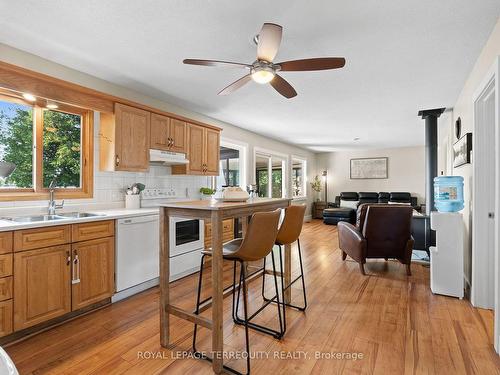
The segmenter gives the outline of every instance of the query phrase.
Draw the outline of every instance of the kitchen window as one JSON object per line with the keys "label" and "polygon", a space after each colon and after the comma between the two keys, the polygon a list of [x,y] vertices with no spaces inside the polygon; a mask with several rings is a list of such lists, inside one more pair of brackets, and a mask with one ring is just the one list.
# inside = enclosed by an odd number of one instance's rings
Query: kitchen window
{"label": "kitchen window", "polygon": [[257,188],[257,193],[259,197],[264,197],[281,198],[286,196],[286,180],[285,175],[286,165],[285,158],[281,156],[273,155],[259,152],[255,154],[255,176]]}
{"label": "kitchen window", "polygon": [[292,169],[291,174],[292,172],[291,180],[292,198],[302,198],[306,197],[307,193],[306,176],[306,160],[301,158],[296,157],[292,157]]}
{"label": "kitchen window", "polygon": [[93,113],[87,110],[59,103],[48,102],[43,99],[32,98],[33,102],[14,96],[0,94],[0,161],[15,163],[16,167],[10,175],[0,178],[0,200],[22,199],[27,200],[46,199],[48,195],[48,186],[54,177],[56,181],[56,191],[60,198],[83,198],[92,197],[93,165],[92,159],[93,147]]}

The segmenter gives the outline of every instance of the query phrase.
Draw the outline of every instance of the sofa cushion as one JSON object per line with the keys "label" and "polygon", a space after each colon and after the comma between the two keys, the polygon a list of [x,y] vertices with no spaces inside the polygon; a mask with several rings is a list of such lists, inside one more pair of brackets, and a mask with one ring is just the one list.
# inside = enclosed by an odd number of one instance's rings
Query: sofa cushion
{"label": "sofa cushion", "polygon": [[340,199],[343,200],[358,201],[359,199],[358,193],[356,192],[341,192],[340,195]]}
{"label": "sofa cushion", "polygon": [[368,203],[378,203],[378,198],[379,194],[375,192],[360,192],[359,195],[359,204]]}
{"label": "sofa cushion", "polygon": [[353,216],[355,211],[356,210],[354,210],[350,208],[338,207],[340,208],[328,208],[323,210],[323,217],[338,217],[349,218]]}
{"label": "sofa cushion", "polygon": [[390,194],[387,192],[380,192],[378,196],[378,202],[381,203],[388,203],[390,199]]}
{"label": "sofa cushion", "polygon": [[353,209],[353,210],[357,209],[359,202],[360,201],[343,200],[342,198],[340,201],[340,207],[342,208],[346,208]]}
{"label": "sofa cushion", "polygon": [[389,201],[394,202],[398,202],[411,203],[411,194],[407,192],[391,192]]}

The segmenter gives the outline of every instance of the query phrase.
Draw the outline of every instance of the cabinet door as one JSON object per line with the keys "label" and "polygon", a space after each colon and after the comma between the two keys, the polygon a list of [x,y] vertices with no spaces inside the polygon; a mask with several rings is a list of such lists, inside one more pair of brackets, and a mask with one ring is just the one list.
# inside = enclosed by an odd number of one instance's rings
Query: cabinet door
{"label": "cabinet door", "polygon": [[151,127],[150,148],[155,149],[165,150],[169,150],[169,146],[170,144],[169,140],[170,134],[170,123],[171,119],[168,117],[156,114],[151,114]]}
{"label": "cabinet door", "polygon": [[116,103],[115,109],[116,133],[116,170],[125,171],[145,171],[149,169],[149,153],[150,131],[150,112]]}
{"label": "cabinet door", "polygon": [[170,137],[172,142],[170,150],[174,152],[186,153],[186,122],[175,119],[171,119],[170,124]]}
{"label": "cabinet door", "polygon": [[219,175],[219,161],[220,157],[219,136],[219,131],[214,130],[206,128],[205,131],[204,152],[205,174],[208,175]]}
{"label": "cabinet door", "polygon": [[71,293],[70,282],[71,278],[70,245],[61,245],[40,249],[14,253],[14,330],[20,330],[65,314],[71,311]]}
{"label": "cabinet door", "polygon": [[93,240],[85,241],[72,245],[73,268],[72,287],[72,310],[76,310],[103,300],[112,296],[114,292],[114,237],[109,237]]}
{"label": "cabinet door", "polygon": [[188,169],[191,174],[204,174],[204,128],[193,124],[188,124],[188,154],[189,162]]}

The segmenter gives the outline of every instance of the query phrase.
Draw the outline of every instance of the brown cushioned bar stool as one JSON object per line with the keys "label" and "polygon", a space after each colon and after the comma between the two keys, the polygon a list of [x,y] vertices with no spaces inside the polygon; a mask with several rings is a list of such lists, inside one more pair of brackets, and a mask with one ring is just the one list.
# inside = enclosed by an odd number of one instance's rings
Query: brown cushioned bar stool
{"label": "brown cushioned bar stool", "polygon": [[[282,246],[291,244],[297,241],[300,270],[300,275],[292,281],[288,285],[284,285],[283,273],[281,273],[282,278],[281,282],[282,290],[282,296],[284,296],[285,291],[300,279],[302,283],[303,296],[304,302],[303,306],[298,306],[282,301],[277,303],[283,305],[284,326],[286,331],[286,325],[285,306],[295,308],[304,311],[307,306],[306,290],[300,243],[299,237],[302,229],[306,206],[307,205],[293,205],[285,208],[285,216],[276,238],[275,244],[279,246],[279,250],[280,270],[283,271],[282,250]],[[265,280],[265,274],[266,261],[264,258],[264,270],[262,288],[262,293],[263,297],[266,301],[270,301],[264,296]]]}
{"label": "brown cushioned bar stool", "polygon": [[[250,374],[250,354],[248,328],[252,328],[264,333],[269,334],[280,340],[284,333],[283,319],[281,313],[278,285],[274,255],[272,249],[276,239],[281,210],[279,209],[271,212],[259,212],[254,214],[250,221],[244,238],[237,238],[223,245],[223,259],[233,261],[232,308],[233,321],[237,324],[244,325],[245,329],[247,360],[247,374]],[[276,295],[262,305],[259,309],[249,316],[247,302],[248,295],[246,278],[248,277],[244,263],[265,259],[269,253],[271,253],[274,275],[274,279]],[[279,331],[250,322],[257,314],[275,300],[278,308]],[[212,299],[210,297],[200,302],[204,260],[206,256],[211,256],[211,250],[204,250],[202,254],[198,285],[195,315],[199,314],[201,305]],[[197,326],[195,323],[193,337],[193,350],[198,357],[211,361],[209,357],[197,351],[196,346]],[[241,289],[243,294],[243,301],[244,319],[239,318],[238,312]],[[237,263],[240,263],[240,272],[239,283],[236,285],[236,273]],[[233,373],[240,374],[239,372],[225,365],[225,369]],[[236,287],[238,292],[236,297]]]}

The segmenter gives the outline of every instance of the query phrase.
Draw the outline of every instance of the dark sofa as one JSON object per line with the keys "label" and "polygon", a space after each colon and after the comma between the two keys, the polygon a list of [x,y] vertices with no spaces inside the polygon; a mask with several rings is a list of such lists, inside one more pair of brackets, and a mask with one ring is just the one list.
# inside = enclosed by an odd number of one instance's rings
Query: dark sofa
{"label": "dark sofa", "polygon": [[[335,202],[330,202],[327,207],[323,212],[323,219],[325,224],[336,225],[341,221],[345,221],[355,225],[356,221],[356,208],[340,207],[341,200],[354,203],[356,207],[364,203],[382,203],[386,204],[390,202],[396,204],[409,204],[419,212],[420,207],[417,204],[417,198],[412,196],[407,192],[378,192],[342,192],[339,196],[335,197]],[[414,249],[416,249],[428,251],[432,239],[430,237],[431,233],[429,229],[429,221],[427,216],[423,215],[414,215],[412,219],[412,234],[415,240]]]}

